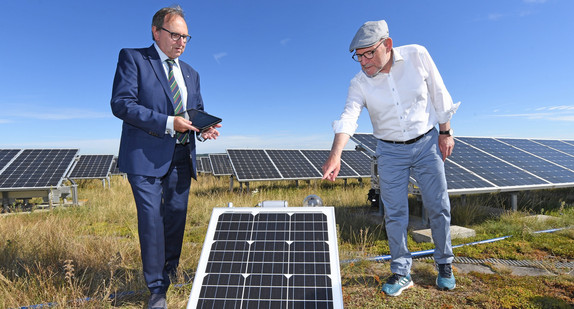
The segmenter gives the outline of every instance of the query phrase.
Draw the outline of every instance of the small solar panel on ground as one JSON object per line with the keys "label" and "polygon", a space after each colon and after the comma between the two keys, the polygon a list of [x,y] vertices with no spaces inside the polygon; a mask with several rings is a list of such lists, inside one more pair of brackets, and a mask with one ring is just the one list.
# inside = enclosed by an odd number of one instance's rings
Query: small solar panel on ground
{"label": "small solar panel on ground", "polygon": [[283,178],[265,151],[261,149],[227,149],[227,153],[231,162],[234,172],[234,174],[238,181],[280,180]]}
{"label": "small solar panel on ground", "polygon": [[213,169],[213,175],[216,176],[228,176],[233,174],[233,169],[231,165],[231,163],[227,154],[209,154],[209,158]]}
{"label": "small solar panel on ground", "polygon": [[281,174],[284,179],[307,179],[320,178],[322,175],[320,171],[316,169],[302,153],[298,150],[266,150],[266,152]]}
{"label": "small solar panel on ground", "polygon": [[62,183],[66,174],[70,168],[79,149],[26,149],[22,151],[5,167],[0,175],[0,189],[42,188],[59,187]]}
{"label": "small solar panel on ground", "polygon": [[78,161],[69,174],[68,178],[73,179],[100,179],[107,178],[111,170],[114,159],[114,155],[81,155],[78,160]]}
{"label": "small solar panel on ground", "polygon": [[212,213],[187,308],[221,309],[234,308],[343,308],[334,211],[333,207],[296,207],[294,208],[215,208]]}

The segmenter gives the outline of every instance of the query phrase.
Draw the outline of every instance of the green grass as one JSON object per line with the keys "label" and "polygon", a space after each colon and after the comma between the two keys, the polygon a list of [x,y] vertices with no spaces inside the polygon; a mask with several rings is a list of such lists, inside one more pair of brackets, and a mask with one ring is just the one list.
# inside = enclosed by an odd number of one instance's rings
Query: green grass
{"label": "green grass", "polygon": [[[82,206],[58,207],[48,211],[34,211],[0,216],[0,309],[54,302],[65,308],[143,308],[147,294],[141,270],[135,206],[129,185],[122,177],[113,177],[111,188],[103,188],[100,180],[80,182],[78,188]],[[185,308],[212,210],[216,207],[226,207],[230,201],[237,207],[251,207],[264,200],[287,200],[291,207],[300,206],[304,198],[312,193],[320,196],[326,205],[335,206],[341,260],[361,258],[389,253],[384,229],[378,217],[374,216],[367,200],[369,181],[350,180],[346,187],[342,182],[330,183],[317,181],[301,182],[298,187],[288,181],[251,183],[250,192],[240,192],[236,182],[233,192],[229,192],[229,179],[201,175],[198,182],[192,183],[182,258],[180,266],[181,278],[168,292],[169,308]],[[387,297],[379,292],[381,285],[390,274],[388,263],[362,261],[341,264],[344,303],[346,308],[571,308],[574,304],[574,279],[557,268],[554,276],[519,277],[510,275],[504,268],[492,267],[494,274],[461,273],[456,270],[457,288],[450,292],[438,291],[434,285],[436,274],[431,262],[416,262],[413,267],[414,287],[396,298]],[[455,255],[479,258],[493,258],[523,260],[574,261],[574,228],[553,233],[533,234],[538,230],[574,226],[574,208],[571,204],[572,188],[523,193],[519,197],[520,212],[493,216],[484,212],[482,206],[501,208],[507,201],[506,195],[469,196],[465,207],[458,205],[459,197],[453,197],[453,218],[476,230],[477,236],[470,239],[455,239],[453,245],[503,236],[513,236],[498,242],[455,249]],[[409,238],[409,248],[413,251],[432,249],[432,244],[418,243]],[[526,218],[526,213],[550,215],[556,219],[542,222]],[[119,297],[109,300],[110,294],[135,291],[136,295]]]}

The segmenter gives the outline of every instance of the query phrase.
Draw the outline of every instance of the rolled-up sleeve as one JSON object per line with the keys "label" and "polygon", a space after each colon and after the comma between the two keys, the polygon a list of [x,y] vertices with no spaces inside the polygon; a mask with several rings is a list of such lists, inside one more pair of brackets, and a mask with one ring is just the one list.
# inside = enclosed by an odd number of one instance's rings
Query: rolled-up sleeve
{"label": "rolled-up sleeve", "polygon": [[344,110],[339,119],[332,122],[332,126],[335,134],[340,133],[344,133],[352,136],[355,132],[358,127],[357,121],[364,106],[364,101],[361,90],[358,84],[353,79],[350,84],[347,98]]}
{"label": "rolled-up sleeve", "polygon": [[431,100],[438,119],[439,123],[445,123],[449,121],[457,110],[461,102],[454,103],[435,64],[425,47],[420,46],[419,56],[424,67],[428,74],[426,80]]}

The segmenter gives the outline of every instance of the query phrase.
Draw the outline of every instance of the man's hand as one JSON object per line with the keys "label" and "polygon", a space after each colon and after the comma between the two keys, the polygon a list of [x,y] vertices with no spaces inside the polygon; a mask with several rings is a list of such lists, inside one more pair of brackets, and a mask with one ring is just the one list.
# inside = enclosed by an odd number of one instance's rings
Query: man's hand
{"label": "man's hand", "polygon": [[334,182],[340,170],[341,166],[341,164],[340,157],[334,155],[330,155],[326,162],[323,164],[322,168],[323,174],[322,179],[325,180],[329,180]]}
{"label": "man's hand", "polygon": [[215,128],[219,128],[223,126],[221,124],[217,124],[213,126],[206,130],[201,133],[201,137],[204,139],[217,139],[217,138],[220,134],[218,130]]}
{"label": "man's hand", "polygon": [[174,117],[174,130],[178,132],[184,133],[190,130],[197,132],[199,132],[198,128],[193,127],[191,121],[188,120],[183,117],[179,116],[175,116],[177,117]]}
{"label": "man's hand", "polygon": [[445,161],[447,157],[451,155],[454,148],[454,143],[455,145],[454,139],[452,136],[444,134],[439,134],[439,148],[442,154],[443,161]]}

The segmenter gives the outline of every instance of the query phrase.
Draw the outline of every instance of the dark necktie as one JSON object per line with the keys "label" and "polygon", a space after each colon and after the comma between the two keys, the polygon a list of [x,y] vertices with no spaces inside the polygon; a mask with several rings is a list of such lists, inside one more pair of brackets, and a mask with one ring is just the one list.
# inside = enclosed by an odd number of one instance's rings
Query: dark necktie
{"label": "dark necktie", "polygon": [[[169,67],[168,78],[168,82],[173,100],[174,112],[174,116],[183,116],[185,111],[184,111],[182,99],[180,90],[174,76],[174,72],[173,67],[175,61],[171,59],[167,59],[166,61]],[[176,137],[178,141],[182,144],[186,144],[189,140],[189,132],[181,133],[176,131]]]}

